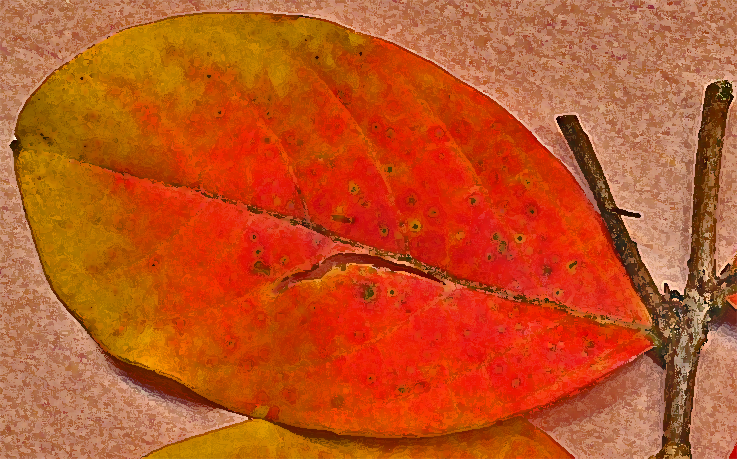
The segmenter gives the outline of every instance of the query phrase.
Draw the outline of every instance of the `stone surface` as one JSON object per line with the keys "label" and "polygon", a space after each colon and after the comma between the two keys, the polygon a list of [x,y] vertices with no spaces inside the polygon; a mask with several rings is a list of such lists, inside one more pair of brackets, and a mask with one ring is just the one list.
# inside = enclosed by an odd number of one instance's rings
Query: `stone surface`
{"label": "stone surface", "polygon": [[[732,56],[737,46],[737,13],[728,1],[691,2],[672,0],[614,2],[492,1],[329,0],[237,1],[172,0],[163,2],[52,0],[40,1],[6,0],[0,4],[0,172],[0,394],[0,457],[135,457],[176,440],[239,421],[242,417],[197,403],[158,394],[127,377],[109,363],[93,341],[57,300],[44,277],[23,212],[9,147],[17,115],[28,96],[55,69],[86,48],[121,29],[174,15],[205,11],[260,11],[299,14],[327,19],[394,42],[432,60],[500,102],[581,178],[554,119],[557,114],[576,113],[591,137],[620,208],[640,212],[643,218],[626,222],[658,285],[665,281],[680,291],[685,283],[690,226],[692,174],[703,90],[714,79],[737,80],[737,66]],[[644,356],[593,387],[529,417],[579,458],[646,457],[658,450],[661,432],[663,371]],[[692,440],[695,458],[726,458],[737,439],[737,376],[737,329],[726,325],[712,329],[697,381]],[[731,118],[727,128],[720,200],[718,261],[720,269],[737,250],[737,126]],[[729,115],[737,116],[735,105]]]}

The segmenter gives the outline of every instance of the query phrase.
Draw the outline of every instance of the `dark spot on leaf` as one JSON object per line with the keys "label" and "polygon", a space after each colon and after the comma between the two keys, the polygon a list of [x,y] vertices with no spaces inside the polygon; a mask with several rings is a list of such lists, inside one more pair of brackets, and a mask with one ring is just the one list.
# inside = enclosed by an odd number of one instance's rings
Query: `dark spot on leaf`
{"label": "dark spot on leaf", "polygon": [[254,264],[253,268],[253,272],[259,275],[269,276],[270,274],[270,269],[266,264],[259,260]]}
{"label": "dark spot on leaf", "polygon": [[543,269],[543,275],[550,275],[552,272],[552,268],[549,266],[544,266]]}
{"label": "dark spot on leaf", "polygon": [[341,215],[332,215],[332,220],[341,223],[349,224],[353,223],[353,219],[352,218]]}
{"label": "dark spot on leaf", "polygon": [[362,295],[364,300],[366,301],[370,301],[375,297],[376,293],[374,287],[370,285],[366,285],[363,289],[363,293]]}
{"label": "dark spot on leaf", "polygon": [[331,399],[331,406],[334,408],[338,409],[342,407],[344,403],[344,397],[341,395],[337,395]]}
{"label": "dark spot on leaf", "polygon": [[428,217],[433,218],[435,218],[439,216],[439,212],[437,208],[436,207],[432,207],[428,209],[427,213]]}
{"label": "dark spot on leaf", "polygon": [[382,236],[383,237],[387,236],[389,231],[387,226],[381,225],[379,229],[380,233]]}

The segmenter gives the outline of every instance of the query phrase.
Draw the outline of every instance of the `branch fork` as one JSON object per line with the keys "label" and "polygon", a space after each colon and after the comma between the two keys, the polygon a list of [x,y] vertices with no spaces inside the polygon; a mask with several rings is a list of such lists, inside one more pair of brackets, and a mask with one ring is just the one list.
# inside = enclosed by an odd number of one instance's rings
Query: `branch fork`
{"label": "branch fork", "polygon": [[723,80],[712,83],[706,88],[695,164],[691,244],[688,280],[683,295],[664,284],[662,294],[655,284],[624,224],[622,217],[640,217],[637,213],[621,210],[616,204],[590,140],[575,115],[562,115],[556,119],[594,196],[615,248],[635,289],[649,312],[653,322],[651,332],[657,348],[666,363],[665,410],[663,424],[662,449],[653,458],[662,459],[691,458],[690,428],[696,373],[700,350],[707,339],[708,325],[713,315],[724,307],[727,297],[737,292],[737,272],[729,265],[716,276],[716,218],[722,150],[728,110],[733,98],[731,83]]}

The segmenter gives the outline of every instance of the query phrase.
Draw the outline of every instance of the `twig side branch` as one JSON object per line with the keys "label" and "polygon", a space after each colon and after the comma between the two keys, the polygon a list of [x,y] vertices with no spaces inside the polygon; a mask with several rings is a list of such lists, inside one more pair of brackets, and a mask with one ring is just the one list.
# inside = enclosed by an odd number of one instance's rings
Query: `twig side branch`
{"label": "twig side branch", "polygon": [[631,280],[636,291],[651,315],[654,327],[653,331],[657,338],[664,342],[667,337],[669,310],[668,304],[656,286],[647,268],[641,258],[635,242],[631,239],[621,216],[622,212],[617,206],[610,190],[602,168],[597,158],[589,138],[583,129],[575,115],[565,115],[555,118],[594,196],[603,219],[611,236],[616,250]]}

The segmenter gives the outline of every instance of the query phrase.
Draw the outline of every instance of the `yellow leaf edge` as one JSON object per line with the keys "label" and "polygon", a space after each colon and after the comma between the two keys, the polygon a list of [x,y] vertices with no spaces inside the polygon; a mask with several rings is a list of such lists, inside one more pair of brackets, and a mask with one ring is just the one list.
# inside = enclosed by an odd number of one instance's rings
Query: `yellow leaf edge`
{"label": "yellow leaf edge", "polygon": [[422,438],[383,438],[344,436],[325,431],[305,429],[279,425],[261,419],[252,419],[199,435],[165,446],[146,455],[143,459],[173,459],[302,458],[329,459],[346,458],[392,458],[497,458],[501,459],[524,458],[557,459],[574,457],[549,436],[522,417],[518,416],[498,423],[490,427],[441,436]]}

